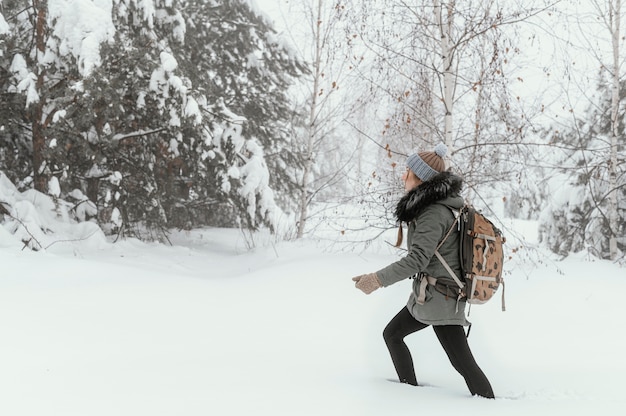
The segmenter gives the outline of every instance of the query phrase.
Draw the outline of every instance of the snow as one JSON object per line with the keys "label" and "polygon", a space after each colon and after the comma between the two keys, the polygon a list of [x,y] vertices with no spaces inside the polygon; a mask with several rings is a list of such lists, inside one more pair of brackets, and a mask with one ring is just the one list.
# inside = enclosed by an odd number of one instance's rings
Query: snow
{"label": "snow", "polygon": [[167,93],[167,89],[161,88],[165,85],[167,85],[166,73],[161,66],[153,71],[150,80],[149,86],[150,90],[156,92],[160,92]]}
{"label": "snow", "polygon": [[[580,253],[561,261],[517,253],[507,265],[506,288],[507,312],[500,312],[498,300],[471,309],[472,332],[469,339],[473,352],[492,384],[497,397],[494,401],[470,397],[462,379],[451,367],[430,329],[408,338],[422,387],[416,388],[388,381],[396,376],[381,336],[385,325],[407,301],[409,281],[365,295],[353,288],[352,276],[377,270],[398,258],[383,241],[394,241],[393,230],[369,245],[348,244],[352,235],[318,225],[315,232],[330,239],[281,242],[265,234],[246,235],[237,230],[211,228],[171,234],[172,246],[128,240],[112,243],[93,222],[70,222],[70,207],[34,191],[20,193],[0,174],[0,202],[10,203],[12,219],[5,215],[0,228],[0,310],[2,337],[0,344],[0,415],[154,415],[407,415],[424,414],[505,415],[552,414],[579,415],[614,415],[623,413],[626,336],[621,328],[621,296],[626,288],[624,268]],[[112,37],[111,0],[50,0],[60,54],[70,54],[79,60],[81,73],[87,76],[100,62],[99,45]],[[260,198],[261,212],[278,215],[267,185],[267,170],[253,141],[244,141],[236,115],[222,109],[233,121],[219,138],[230,139],[238,152],[245,147],[252,158],[243,166],[229,168],[230,177],[246,177],[245,197]],[[154,92],[186,91],[185,81],[173,74],[178,64],[170,53],[161,53],[162,68],[150,75]],[[27,91],[27,105],[38,101],[35,80],[22,56],[16,55],[11,65],[19,91]],[[175,21],[174,36],[182,40],[185,28],[180,16],[158,15],[154,0],[134,0],[151,28],[155,18]],[[526,235],[532,248],[538,236],[535,221],[510,221],[516,233]],[[74,213],[81,221],[94,213],[82,194]],[[202,121],[197,101],[188,96],[184,114]],[[254,11],[270,20],[265,1],[251,0]],[[40,243],[38,253],[24,248],[24,241],[34,238]],[[9,31],[5,18],[0,14],[0,34]],[[115,208],[111,220],[120,226],[122,214]],[[107,179],[114,185],[123,179],[118,171]],[[50,188],[57,197],[60,190],[56,180]],[[180,122],[177,114],[171,114],[172,123]],[[138,106],[144,105],[144,95],[138,96]],[[559,197],[575,199],[565,192]],[[352,223],[365,225],[357,217]],[[247,249],[254,240],[257,248]]]}
{"label": "snow", "polygon": [[251,9],[256,15],[261,17],[267,22],[271,24],[276,24],[275,19],[272,18],[272,14],[275,14],[278,8],[278,2],[275,0],[257,0],[249,0],[248,5]]}
{"label": "snow", "polygon": [[10,28],[3,15],[0,12],[0,35],[8,34],[10,32]]}
{"label": "snow", "polygon": [[377,270],[399,256],[384,241],[394,241],[393,229],[365,247],[345,244],[356,236],[328,229],[319,230],[335,240],[327,243],[313,239],[282,243],[266,233],[255,234],[256,248],[248,249],[252,237],[237,230],[211,228],[170,234],[171,245],[126,240],[115,243],[69,229],[94,225],[88,222],[59,227],[45,196],[20,194],[4,177],[0,177],[1,200],[29,208],[22,221],[48,230],[45,250],[31,252],[7,229],[7,216],[0,230],[0,312],[2,331],[0,346],[0,414],[13,415],[259,415],[407,415],[424,414],[505,415],[552,414],[577,415],[615,415],[623,413],[626,336],[621,328],[622,294],[626,288],[623,267],[579,253],[558,262],[546,256],[533,256],[537,228],[534,221],[508,221],[517,234],[525,236],[527,251],[519,250],[506,265],[506,312],[501,312],[499,299],[471,309],[469,318],[473,323],[469,341],[478,362],[492,383],[497,399],[471,398],[461,378],[451,367],[430,328],[407,338],[422,387],[413,387],[388,381],[396,376],[381,336],[384,326],[406,302],[410,285],[409,280],[366,296],[353,287],[352,276]]}
{"label": "snow", "polygon": [[60,196],[61,192],[60,184],[57,177],[56,176],[52,176],[48,182],[48,194],[58,198]]}
{"label": "snow", "polygon": [[187,117],[192,118],[195,124],[200,124],[202,121],[202,113],[199,105],[197,101],[192,97],[188,96],[187,99],[184,111],[184,115]]}
{"label": "snow", "polygon": [[13,58],[10,68],[11,73],[19,80],[15,89],[8,87],[9,92],[27,92],[26,107],[27,107],[31,104],[39,101],[39,97],[36,86],[37,78],[33,73],[29,72],[25,60],[21,54],[16,54]]}
{"label": "snow", "polygon": [[142,17],[148,25],[148,27],[153,28],[154,26],[154,17],[156,13],[156,6],[153,0],[136,0],[136,6],[139,10],[143,10],[143,15]]}
{"label": "snow", "polygon": [[163,68],[166,72],[172,72],[177,69],[178,65],[178,64],[175,58],[169,53],[165,52],[161,52],[160,54],[160,58],[161,64]]}
{"label": "snow", "polygon": [[[61,57],[70,54],[78,60],[80,73],[85,76],[89,75],[94,68],[100,65],[100,43],[111,40],[115,32],[115,28],[112,19],[112,5],[111,0],[50,0],[48,6],[50,17],[54,22],[53,32],[56,37],[49,38],[51,43],[59,39],[61,43],[52,45],[48,50],[53,51],[57,49]],[[56,57],[53,52],[49,63],[55,63]]]}
{"label": "snow", "polygon": [[[172,15],[172,10],[160,9],[155,12],[155,15],[161,24],[172,27],[172,34],[175,40],[183,44],[186,30],[186,26],[184,18],[177,9]],[[167,0],[163,6],[171,8],[173,4],[173,0]]]}

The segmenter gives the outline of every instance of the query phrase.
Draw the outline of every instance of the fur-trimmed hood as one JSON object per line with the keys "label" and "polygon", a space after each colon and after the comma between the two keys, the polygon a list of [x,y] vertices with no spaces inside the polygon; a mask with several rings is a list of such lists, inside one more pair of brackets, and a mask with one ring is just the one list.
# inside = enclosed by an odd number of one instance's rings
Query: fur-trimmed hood
{"label": "fur-trimmed hood", "polygon": [[429,180],[421,184],[404,195],[398,203],[396,208],[395,215],[399,222],[411,222],[423,209],[432,204],[453,197],[458,197],[462,189],[462,180],[459,176],[455,175],[450,172],[441,172]]}

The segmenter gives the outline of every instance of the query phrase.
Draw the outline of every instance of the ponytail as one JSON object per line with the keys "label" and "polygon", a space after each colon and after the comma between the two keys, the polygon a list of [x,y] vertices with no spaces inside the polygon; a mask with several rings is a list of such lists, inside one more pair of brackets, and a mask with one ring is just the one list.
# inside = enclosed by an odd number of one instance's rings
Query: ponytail
{"label": "ponytail", "polygon": [[397,240],[395,246],[396,248],[400,247],[403,241],[403,229],[402,224],[401,222],[398,229]]}

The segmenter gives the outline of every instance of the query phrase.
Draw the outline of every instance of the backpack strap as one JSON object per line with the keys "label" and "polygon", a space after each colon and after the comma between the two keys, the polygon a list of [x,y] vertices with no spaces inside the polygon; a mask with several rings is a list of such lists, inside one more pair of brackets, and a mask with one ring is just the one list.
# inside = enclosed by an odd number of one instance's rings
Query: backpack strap
{"label": "backpack strap", "polygon": [[437,246],[436,248],[436,252],[437,252],[439,248],[440,248],[450,235],[456,225],[460,225],[460,213],[453,209],[449,207],[448,207],[452,212],[455,218],[455,220],[449,228],[444,237]]}
{"label": "backpack strap", "polygon": [[417,277],[420,279],[419,284],[418,296],[416,302],[421,305],[425,304],[426,296],[426,287],[429,283],[432,286],[436,286],[437,282],[437,279],[431,276],[425,274],[421,274]]}
{"label": "backpack strap", "polygon": [[[424,304],[426,300],[426,287],[429,285],[439,292],[443,294],[447,297],[451,294],[448,291],[448,286],[444,286],[445,290],[440,288],[438,281],[438,279],[428,275],[421,273],[416,277],[420,280],[419,281],[418,295],[416,299],[416,303],[420,305]],[[456,296],[456,311],[458,314],[458,307],[459,303],[465,296],[462,290],[464,286],[460,286],[460,290]],[[454,273],[451,274],[454,276]]]}
{"label": "backpack strap", "polygon": [[[448,238],[456,226],[460,224],[460,212],[448,207],[452,212],[456,220],[451,225],[441,241],[437,246],[434,253],[449,274],[458,286],[459,290],[457,297],[457,302],[456,309],[458,313],[458,302],[465,296],[463,290],[465,286],[443,257],[439,252],[439,249]],[[418,277],[420,279],[419,286],[418,295],[416,302],[421,305],[425,304],[426,288],[428,284],[434,287],[434,288],[447,296],[447,288],[445,293],[438,289],[438,283],[437,278],[420,273]]]}
{"label": "backpack strap", "polygon": [[462,283],[460,279],[445,260],[438,250],[436,250],[434,254],[439,260],[442,264],[448,273],[453,279],[457,284],[461,290],[466,286]]}
{"label": "backpack strap", "polygon": [[457,211],[449,207],[455,217],[455,220],[450,227],[441,241],[436,248],[435,253],[434,253],[446,270],[451,277],[457,284],[462,291],[465,287],[464,283],[462,283],[460,279],[445,260],[441,254],[439,253],[439,249],[444,243],[448,238],[456,225],[460,224],[460,213],[457,213]]}

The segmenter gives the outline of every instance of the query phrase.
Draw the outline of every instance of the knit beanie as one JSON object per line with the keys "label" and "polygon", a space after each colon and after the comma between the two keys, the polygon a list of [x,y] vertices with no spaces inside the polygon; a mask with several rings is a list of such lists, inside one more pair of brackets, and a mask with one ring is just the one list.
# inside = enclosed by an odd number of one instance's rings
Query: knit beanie
{"label": "knit beanie", "polygon": [[408,158],[406,164],[417,177],[423,181],[427,181],[437,174],[446,170],[445,163],[443,158],[446,156],[448,148],[444,143],[438,143],[432,152],[423,152],[411,154]]}

